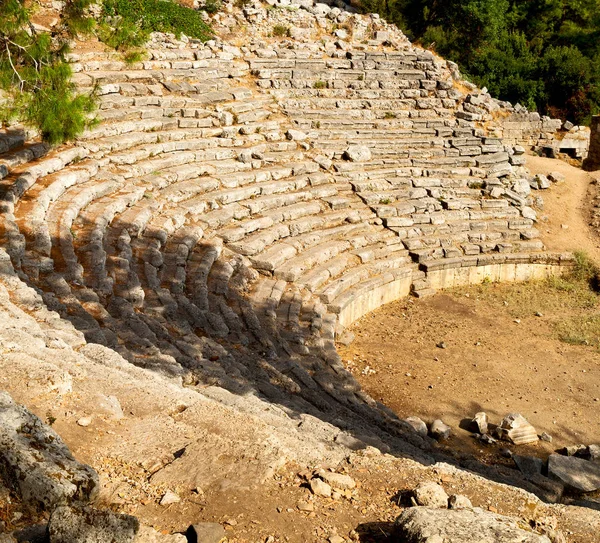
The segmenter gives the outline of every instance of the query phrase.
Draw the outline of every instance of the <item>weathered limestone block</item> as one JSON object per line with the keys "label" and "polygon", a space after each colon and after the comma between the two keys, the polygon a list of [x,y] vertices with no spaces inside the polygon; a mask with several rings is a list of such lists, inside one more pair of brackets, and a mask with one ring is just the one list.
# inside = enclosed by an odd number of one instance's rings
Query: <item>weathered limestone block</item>
{"label": "weathered limestone block", "polygon": [[133,543],[139,528],[139,522],[135,517],[128,515],[121,515],[106,511],[96,510],[90,507],[76,508],[65,506],[60,506],[52,514],[48,525],[49,543],[104,543],[108,542],[115,543]]}
{"label": "weathered limestone block", "polygon": [[96,497],[99,487],[98,475],[91,467],[80,463],[75,459],[60,437],[48,426],[24,407],[15,403],[7,393],[0,393],[0,474],[8,486],[18,493],[24,502],[38,508],[49,510],[57,506],[75,501],[88,502]]}
{"label": "weathered limestone block", "polygon": [[432,543],[436,542],[459,543],[550,543],[548,537],[540,535],[521,529],[516,520],[508,517],[487,512],[479,508],[450,510],[421,507],[415,507],[405,510],[397,521],[399,528],[396,541],[410,543]]}

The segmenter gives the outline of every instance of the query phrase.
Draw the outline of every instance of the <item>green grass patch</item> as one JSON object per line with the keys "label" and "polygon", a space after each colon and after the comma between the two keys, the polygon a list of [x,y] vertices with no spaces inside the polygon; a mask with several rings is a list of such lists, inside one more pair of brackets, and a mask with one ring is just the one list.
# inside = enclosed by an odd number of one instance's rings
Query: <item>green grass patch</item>
{"label": "green grass patch", "polygon": [[[125,50],[141,46],[148,40],[150,33],[155,32],[174,33],[177,37],[184,33],[188,37],[205,41],[213,37],[213,30],[203,21],[199,12],[168,0],[105,0],[103,5],[102,18],[98,31],[99,38],[108,45],[118,50]],[[210,6],[218,10],[216,2],[212,2]]]}

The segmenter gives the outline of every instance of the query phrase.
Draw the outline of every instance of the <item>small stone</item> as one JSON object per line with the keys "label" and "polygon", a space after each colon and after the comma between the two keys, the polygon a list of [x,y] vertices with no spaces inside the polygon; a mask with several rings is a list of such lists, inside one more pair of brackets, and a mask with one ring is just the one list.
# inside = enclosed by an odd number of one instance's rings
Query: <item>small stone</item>
{"label": "small stone", "polygon": [[446,343],[442,341],[436,344],[436,347],[442,349],[446,349],[447,347]]}
{"label": "small stone", "polygon": [[90,425],[92,421],[92,417],[88,416],[84,416],[86,417],[82,417],[77,420],[77,423],[79,426],[86,427]]}
{"label": "small stone", "polygon": [[543,317],[543,314],[541,312],[537,311],[535,314],[536,317]]}
{"label": "small stone", "polygon": [[589,459],[593,462],[600,463],[600,445],[594,444],[588,446],[588,451]]}
{"label": "small stone", "polygon": [[405,420],[417,433],[423,437],[427,437],[428,431],[426,423],[418,417],[412,416],[405,419]]}
{"label": "small stone", "polygon": [[296,141],[303,141],[307,139],[307,134],[301,131],[296,130],[292,129],[290,129],[286,132],[286,136],[289,140]]}
{"label": "small stone", "polygon": [[345,539],[342,537],[336,534],[329,537],[329,543],[345,543]]}
{"label": "small stone", "polygon": [[558,172],[552,172],[548,175],[548,178],[551,182],[555,183],[564,182],[567,178],[562,174]]}
{"label": "small stone", "polygon": [[344,158],[353,162],[366,162],[370,160],[372,156],[369,148],[365,146],[357,145],[350,145],[346,150],[344,154]]}
{"label": "small stone", "polygon": [[537,215],[535,211],[531,208],[532,207],[524,206],[521,211],[522,216],[527,219],[529,219],[535,221],[537,220]]}
{"label": "small stone", "polygon": [[219,543],[225,539],[227,534],[223,526],[217,523],[197,523],[189,527],[186,533],[189,542],[204,543]]}
{"label": "small stone", "polygon": [[578,445],[573,445],[565,447],[559,451],[562,454],[568,456],[578,456],[583,452],[587,451],[587,447],[583,444],[576,444]]}
{"label": "small stone", "polygon": [[553,439],[551,435],[545,432],[544,432],[539,436],[540,440],[550,443],[554,440]]}
{"label": "small stone", "polygon": [[438,440],[444,440],[449,438],[451,433],[451,427],[447,425],[439,419],[436,419],[432,424],[430,428],[430,432],[431,436]]}
{"label": "small stone", "polygon": [[317,474],[320,478],[334,488],[342,490],[350,490],[356,488],[356,482],[351,477],[347,475],[330,472],[323,470],[319,470]]}
{"label": "small stone", "polygon": [[180,502],[181,498],[174,492],[170,490],[168,490],[163,496],[160,501],[160,505],[164,506]]}
{"label": "small stone", "polygon": [[414,498],[418,505],[430,507],[443,508],[448,507],[448,496],[444,489],[441,485],[431,482],[425,482],[419,484],[414,491]]}
{"label": "small stone", "polygon": [[448,505],[450,509],[470,509],[473,507],[471,501],[466,496],[462,495],[455,495],[457,494],[449,496]]}
{"label": "small stone", "polygon": [[315,495],[326,497],[331,497],[332,489],[330,485],[323,481],[319,478],[315,478],[310,481],[310,487],[312,491]]}
{"label": "small stone", "polygon": [[486,412],[478,412],[476,414],[471,422],[470,427],[471,431],[481,434],[488,434],[488,418]]}
{"label": "small stone", "polygon": [[574,125],[570,120],[569,122],[568,120],[564,122],[563,127],[564,130],[569,131],[574,127]]}
{"label": "small stone", "polygon": [[483,434],[478,436],[478,440],[481,442],[485,444],[491,445],[497,443],[497,440],[488,434]]}
{"label": "small stone", "polygon": [[538,174],[534,177],[534,181],[536,181],[539,189],[544,190],[550,188],[551,184],[550,180],[544,175],[540,174]]}

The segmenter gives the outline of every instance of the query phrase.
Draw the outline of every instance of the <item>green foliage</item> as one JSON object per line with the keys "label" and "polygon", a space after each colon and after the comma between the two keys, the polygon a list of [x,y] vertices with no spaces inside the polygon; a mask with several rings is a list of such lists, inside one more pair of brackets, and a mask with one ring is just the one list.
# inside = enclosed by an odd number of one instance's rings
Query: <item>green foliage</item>
{"label": "green foliage", "polygon": [[[198,12],[168,0],[104,0],[103,6],[102,19],[99,29],[99,38],[108,45],[118,50],[125,50],[143,45],[148,39],[151,32],[159,32],[172,33],[178,36],[184,34],[189,37],[205,41],[213,36],[212,30],[202,19]],[[208,12],[213,9],[218,10],[220,6],[219,0],[213,0],[203,8]]]}
{"label": "green foliage", "polygon": [[600,111],[600,0],[533,0],[526,2],[514,0],[360,0],[364,10],[376,11],[401,27],[408,36],[435,50],[443,56],[458,63],[468,78],[489,89],[494,95],[512,102],[518,102],[542,113],[567,118],[577,123],[587,123],[592,115]]}
{"label": "green foliage", "polygon": [[286,26],[281,24],[277,24],[273,26],[272,32],[273,36],[278,37],[289,37],[290,35],[290,31],[289,27]]}
{"label": "green foliage", "polygon": [[0,89],[5,94],[0,103],[0,123],[17,120],[37,129],[44,140],[52,144],[58,144],[75,138],[87,127],[94,123],[89,114],[95,109],[94,95],[78,95],[71,81],[72,71],[64,56],[68,51],[68,40],[78,33],[91,30],[93,23],[89,22],[86,13],[92,0],[70,0],[66,2],[59,31],[53,37],[47,32],[36,31],[30,22],[31,10],[20,0],[0,0]]}
{"label": "green foliage", "polygon": [[313,87],[315,89],[322,89],[327,88],[327,83],[324,81],[319,80],[314,82]]}

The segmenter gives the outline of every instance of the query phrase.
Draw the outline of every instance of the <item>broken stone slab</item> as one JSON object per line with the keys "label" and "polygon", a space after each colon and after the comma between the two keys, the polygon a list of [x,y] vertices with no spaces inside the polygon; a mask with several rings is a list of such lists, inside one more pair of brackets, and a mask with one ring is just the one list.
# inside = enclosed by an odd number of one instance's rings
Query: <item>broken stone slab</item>
{"label": "broken stone slab", "polygon": [[116,514],[109,511],[103,511],[95,509],[89,506],[79,507],[60,506],[53,511],[48,524],[49,543],[105,543],[109,541],[113,543],[133,543],[139,530],[139,522],[135,517],[123,514]]}
{"label": "broken stone slab", "polygon": [[217,523],[197,523],[189,527],[186,533],[189,543],[219,543],[225,539],[227,534],[222,525]]}
{"label": "broken stone slab", "polygon": [[479,508],[451,510],[422,507],[414,507],[405,510],[396,522],[398,530],[396,542],[425,543],[550,543],[550,538],[521,529],[518,522],[514,518],[487,512]]}
{"label": "broken stone slab", "polygon": [[426,423],[418,417],[412,416],[405,419],[405,420],[417,433],[423,437],[427,437],[428,431]]}
{"label": "broken stone slab", "polygon": [[359,145],[350,145],[344,153],[344,158],[353,162],[366,162],[371,160],[372,156],[370,149],[368,147]]}
{"label": "broken stone slab", "polygon": [[441,485],[431,482],[426,482],[418,484],[414,491],[414,497],[417,505],[436,508],[444,508],[448,507],[448,496],[444,489]]}
{"label": "broken stone slab", "polygon": [[552,173],[548,174],[548,178],[551,182],[556,183],[563,182],[567,179],[566,178],[562,173],[556,172],[550,172]]}
{"label": "broken stone slab", "polygon": [[346,490],[350,490],[356,488],[356,483],[353,478],[348,475],[331,472],[324,470],[318,470],[317,475],[324,481],[332,487],[337,489]]}
{"label": "broken stone slab", "polygon": [[600,489],[600,465],[594,462],[573,456],[565,456],[557,454],[551,454],[548,459],[548,476],[560,481],[567,487],[580,492],[593,492]]}
{"label": "broken stone slab", "polygon": [[332,489],[330,485],[319,478],[315,478],[310,481],[310,487],[312,491],[315,495],[326,497],[331,497]]}
{"label": "broken stone slab", "polygon": [[436,419],[431,425],[430,429],[430,433],[433,438],[437,440],[444,440],[449,438],[451,434],[451,427],[447,425],[439,419]]}
{"label": "broken stone slab", "polygon": [[307,134],[301,131],[292,129],[290,129],[286,132],[286,136],[289,140],[296,141],[303,141],[307,139]]}
{"label": "broken stone slab", "polygon": [[541,190],[544,190],[550,188],[551,184],[550,180],[545,175],[541,174],[537,174],[536,176],[535,174],[533,181],[537,184],[537,188]]}
{"label": "broken stone slab", "polygon": [[513,413],[507,415],[496,430],[498,437],[503,440],[510,441],[516,445],[537,442],[539,438],[535,429],[520,413]]}
{"label": "broken stone slab", "polygon": [[15,491],[28,506],[35,508],[51,510],[58,506],[76,502],[89,502],[95,498],[99,489],[99,481],[97,473],[89,466],[78,462],[73,456],[58,434],[23,406],[19,405],[6,393],[0,391],[0,475],[7,485]]}
{"label": "broken stone slab", "polygon": [[524,456],[513,454],[512,458],[514,462],[518,469],[522,472],[524,476],[528,479],[542,473],[544,463],[541,459],[536,457]]}
{"label": "broken stone slab", "polygon": [[488,418],[486,412],[478,412],[471,421],[470,426],[470,430],[475,433],[482,434],[488,434]]}

